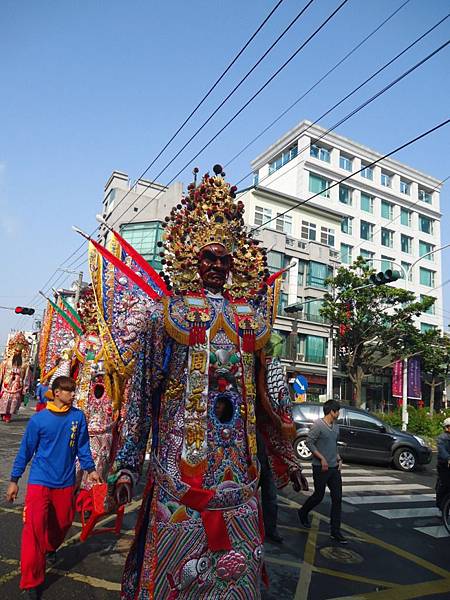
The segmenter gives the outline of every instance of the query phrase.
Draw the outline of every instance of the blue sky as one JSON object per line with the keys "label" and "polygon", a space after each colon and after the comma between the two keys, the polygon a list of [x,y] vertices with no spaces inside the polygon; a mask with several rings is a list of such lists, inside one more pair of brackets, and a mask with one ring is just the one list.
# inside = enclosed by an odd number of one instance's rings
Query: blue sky
{"label": "blue sky", "polygon": [[[0,244],[1,268],[0,305],[26,304],[81,242],[71,230],[72,223],[91,231],[95,226],[95,215],[101,203],[104,184],[114,168],[128,173],[131,179],[137,178],[276,3],[263,0],[202,0],[161,2],[104,0],[76,2],[3,0],[0,21],[1,91],[0,102]],[[195,164],[204,172],[217,162],[225,163],[395,9],[404,0],[349,0],[340,12],[247,109],[179,178],[188,183]],[[250,160],[303,118],[313,120],[447,13],[448,0],[411,0],[375,36],[227,168],[227,179],[237,181],[250,170]],[[421,68],[336,130],[340,133],[385,153],[448,117],[450,51],[448,47]],[[165,184],[256,90],[340,2],[336,0],[315,0],[300,20],[206,128],[158,180]],[[155,176],[307,1],[286,0],[194,118],[146,176]],[[448,39],[450,28],[449,20],[319,124],[328,128],[360,103]],[[450,174],[450,126],[397,154],[394,158],[441,179]],[[32,320],[0,309],[0,348],[10,328],[27,328]],[[448,213],[450,181],[441,197],[443,243],[450,242]],[[444,281],[450,278],[450,249],[444,255]],[[75,276],[64,274],[57,283],[70,282]],[[446,304],[445,322],[449,322],[450,306]],[[444,298],[449,294],[450,284],[444,287]],[[32,304],[41,310],[41,301]]]}

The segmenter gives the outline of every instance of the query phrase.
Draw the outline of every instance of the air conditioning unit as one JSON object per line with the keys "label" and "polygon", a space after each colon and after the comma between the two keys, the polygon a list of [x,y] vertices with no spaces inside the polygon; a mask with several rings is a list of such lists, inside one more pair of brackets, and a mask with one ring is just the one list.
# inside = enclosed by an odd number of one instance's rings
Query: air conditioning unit
{"label": "air conditioning unit", "polygon": [[305,360],[305,355],[300,353],[297,353],[297,357],[296,360],[300,362],[304,362]]}

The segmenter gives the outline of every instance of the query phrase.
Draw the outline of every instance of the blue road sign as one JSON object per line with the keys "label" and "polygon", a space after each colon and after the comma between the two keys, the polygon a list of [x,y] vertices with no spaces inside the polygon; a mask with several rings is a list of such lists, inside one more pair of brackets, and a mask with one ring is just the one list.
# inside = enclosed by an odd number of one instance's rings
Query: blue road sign
{"label": "blue road sign", "polygon": [[293,384],[294,391],[298,394],[303,394],[307,392],[308,387],[308,383],[307,379],[303,376],[302,375],[298,375],[295,379],[294,383]]}

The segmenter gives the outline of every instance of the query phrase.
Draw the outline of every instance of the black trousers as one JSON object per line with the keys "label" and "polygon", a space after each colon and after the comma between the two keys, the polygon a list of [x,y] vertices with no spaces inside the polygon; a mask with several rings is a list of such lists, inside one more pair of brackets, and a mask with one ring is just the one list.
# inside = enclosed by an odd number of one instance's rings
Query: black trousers
{"label": "black trousers", "polygon": [[446,463],[442,464],[438,463],[437,467],[438,477],[436,485],[436,504],[439,509],[443,509],[442,503],[445,497],[450,491],[450,469]]}
{"label": "black trousers", "polygon": [[342,484],[341,473],[337,467],[330,468],[326,471],[322,471],[321,466],[313,465],[314,492],[306,501],[300,510],[302,514],[306,517],[310,511],[318,505],[323,499],[327,485],[330,491],[331,501],[330,528],[332,533],[336,533],[340,531],[341,521],[342,489]]}
{"label": "black trousers", "polygon": [[264,440],[257,434],[257,454],[260,464],[260,476],[259,485],[261,489],[261,501],[263,517],[265,532],[269,535],[273,534],[277,532],[277,517],[278,513],[277,496],[277,490],[265,447]]}

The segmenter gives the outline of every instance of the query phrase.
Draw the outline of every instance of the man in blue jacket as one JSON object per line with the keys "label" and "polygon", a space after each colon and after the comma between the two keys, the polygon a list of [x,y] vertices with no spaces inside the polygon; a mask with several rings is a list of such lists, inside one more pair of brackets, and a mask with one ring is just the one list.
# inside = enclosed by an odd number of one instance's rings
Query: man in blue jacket
{"label": "man in blue jacket", "polygon": [[20,586],[30,599],[39,599],[39,586],[45,581],[46,553],[54,553],[61,544],[73,521],[74,513],[75,463],[77,456],[82,469],[89,473],[89,479],[94,483],[100,482],[91,454],[87,427],[84,413],[72,406],[75,394],[75,381],[69,377],[57,377],[52,384],[53,401],[49,401],[46,409],[34,415],[30,420],[24,434],[11,474],[11,479],[6,495],[8,501],[13,502],[18,494],[18,480],[23,474],[28,463],[32,460],[24,508],[21,554],[21,577]]}

